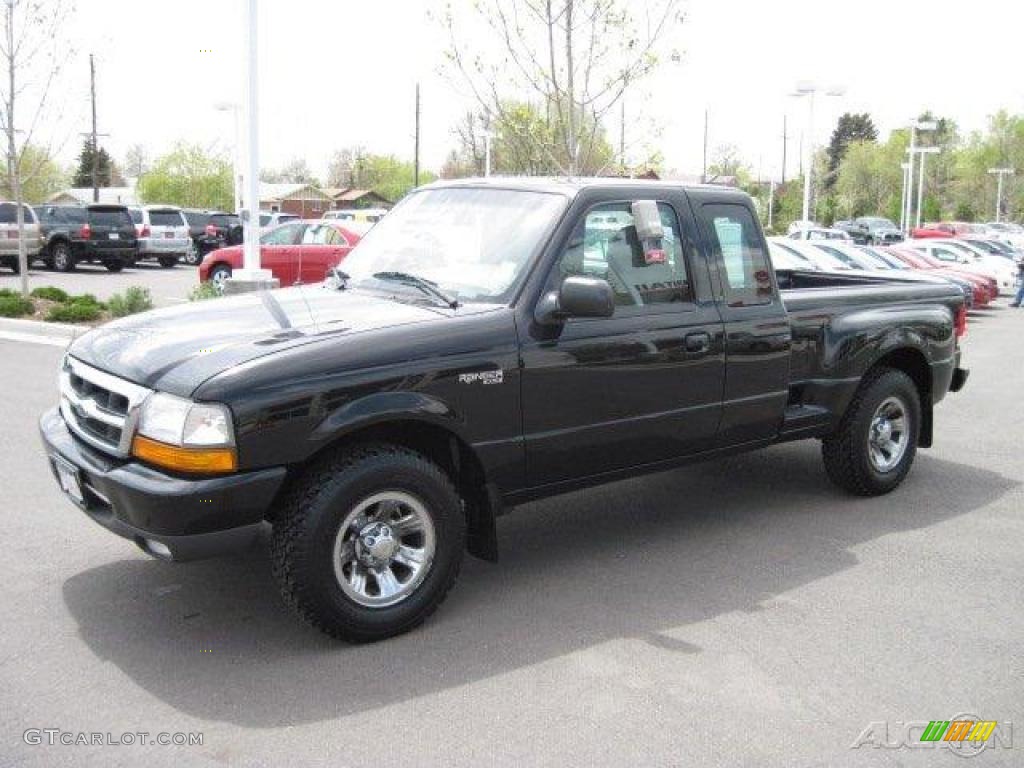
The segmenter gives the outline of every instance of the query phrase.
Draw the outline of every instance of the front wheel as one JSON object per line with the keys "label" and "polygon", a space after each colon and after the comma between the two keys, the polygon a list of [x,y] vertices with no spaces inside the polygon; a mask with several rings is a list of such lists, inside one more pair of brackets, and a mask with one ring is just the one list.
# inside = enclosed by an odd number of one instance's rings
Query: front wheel
{"label": "front wheel", "polygon": [[212,269],[209,275],[209,279],[216,289],[218,293],[224,293],[227,280],[231,277],[232,271],[228,265],[223,264],[219,264]]}
{"label": "front wheel", "polygon": [[167,269],[172,268],[176,266],[178,262],[178,257],[176,256],[171,257],[161,256],[158,260],[160,267]]}
{"label": "front wheel", "polygon": [[7,258],[3,263],[16,275],[20,274],[20,264],[17,256],[12,258]]}
{"label": "front wheel", "polygon": [[124,262],[117,260],[108,260],[103,262],[104,266],[108,271],[113,273],[117,273],[122,271],[124,267]]}
{"label": "front wheel", "polygon": [[852,493],[864,496],[881,495],[894,490],[905,478],[914,461],[921,423],[921,407],[919,393],[912,379],[901,371],[883,368],[869,374],[855,396],[835,433],[823,439],[822,450],[826,473],[835,484]]}
{"label": "front wheel", "polygon": [[409,631],[424,621],[441,604],[457,577],[465,544],[465,519],[461,502],[447,474],[422,455],[397,445],[363,445],[329,455],[307,470],[286,495],[279,515],[274,521],[272,543],[273,569],[285,601],[305,620],[327,634],[351,642],[375,641]]}

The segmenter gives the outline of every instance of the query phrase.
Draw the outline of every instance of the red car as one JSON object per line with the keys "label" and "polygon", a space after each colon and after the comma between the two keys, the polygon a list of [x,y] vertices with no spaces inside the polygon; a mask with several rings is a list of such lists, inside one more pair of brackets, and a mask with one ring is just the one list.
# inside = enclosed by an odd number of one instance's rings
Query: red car
{"label": "red car", "polygon": [[986,306],[998,293],[998,288],[995,280],[975,273],[959,269],[915,249],[908,247],[893,246],[884,249],[915,269],[940,273],[947,273],[969,281],[973,288],[974,307]]}
{"label": "red car", "polygon": [[[279,280],[282,287],[302,283],[313,283],[323,281],[328,271],[339,263],[370,228],[364,222],[324,220],[317,219],[286,222],[260,236],[261,267],[269,270]],[[237,245],[216,250],[207,254],[199,266],[200,282],[211,281],[221,290],[226,279],[243,265],[243,246]]]}

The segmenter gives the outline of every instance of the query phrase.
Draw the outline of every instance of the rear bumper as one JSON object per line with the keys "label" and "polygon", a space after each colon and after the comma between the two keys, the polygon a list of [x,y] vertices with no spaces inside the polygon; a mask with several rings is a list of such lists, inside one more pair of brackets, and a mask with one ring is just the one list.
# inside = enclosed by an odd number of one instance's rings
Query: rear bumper
{"label": "rear bumper", "polygon": [[[154,556],[176,560],[201,559],[244,549],[251,545],[265,525],[263,521],[286,475],[286,468],[278,467],[211,478],[189,479],[167,475],[137,462],[119,462],[91,449],[73,437],[55,407],[41,416],[39,428],[50,466],[56,478],[55,456],[61,457],[76,469],[82,490],[83,503],[73,502],[91,519],[117,535],[130,540]],[[167,549],[153,547],[154,541]]]}
{"label": "rear bumper", "polygon": [[190,240],[183,238],[172,238],[168,239],[152,238],[140,238],[138,242],[139,257],[162,255],[184,255],[189,249]]}

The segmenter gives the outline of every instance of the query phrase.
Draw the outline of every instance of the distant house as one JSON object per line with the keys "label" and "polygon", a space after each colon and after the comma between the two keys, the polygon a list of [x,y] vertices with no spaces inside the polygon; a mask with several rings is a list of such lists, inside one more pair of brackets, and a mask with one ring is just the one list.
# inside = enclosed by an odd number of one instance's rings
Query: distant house
{"label": "distant house", "polygon": [[323,191],[331,198],[334,209],[373,208],[390,208],[394,203],[371,190],[354,188],[328,188]]}
{"label": "distant house", "polygon": [[295,183],[276,183],[260,182],[260,199],[259,210],[289,213],[304,218],[320,218],[324,212],[332,208],[332,198],[323,191],[309,184]]}
{"label": "distant house", "polygon": [[[121,187],[102,187],[98,189],[99,198],[98,202],[105,204],[139,205],[135,187],[131,186]],[[85,188],[69,188],[51,196],[47,202],[61,204],[74,204],[87,205],[93,203],[93,190],[90,186]]]}

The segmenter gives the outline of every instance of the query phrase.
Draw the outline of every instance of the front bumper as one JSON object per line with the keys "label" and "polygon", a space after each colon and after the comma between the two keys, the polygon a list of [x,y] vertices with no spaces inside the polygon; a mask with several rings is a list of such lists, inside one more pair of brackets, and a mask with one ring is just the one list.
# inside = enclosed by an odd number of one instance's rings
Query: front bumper
{"label": "front bumper", "polygon": [[[90,518],[114,533],[132,541],[151,554],[178,561],[201,559],[244,549],[250,546],[260,533],[266,514],[285,478],[286,468],[278,467],[217,477],[189,479],[168,475],[137,462],[115,460],[83,444],[70,433],[58,409],[53,408],[41,416],[39,427],[50,465],[56,479],[56,455],[75,467],[82,490],[83,502],[74,501]],[[153,541],[167,548],[153,547]]]}

